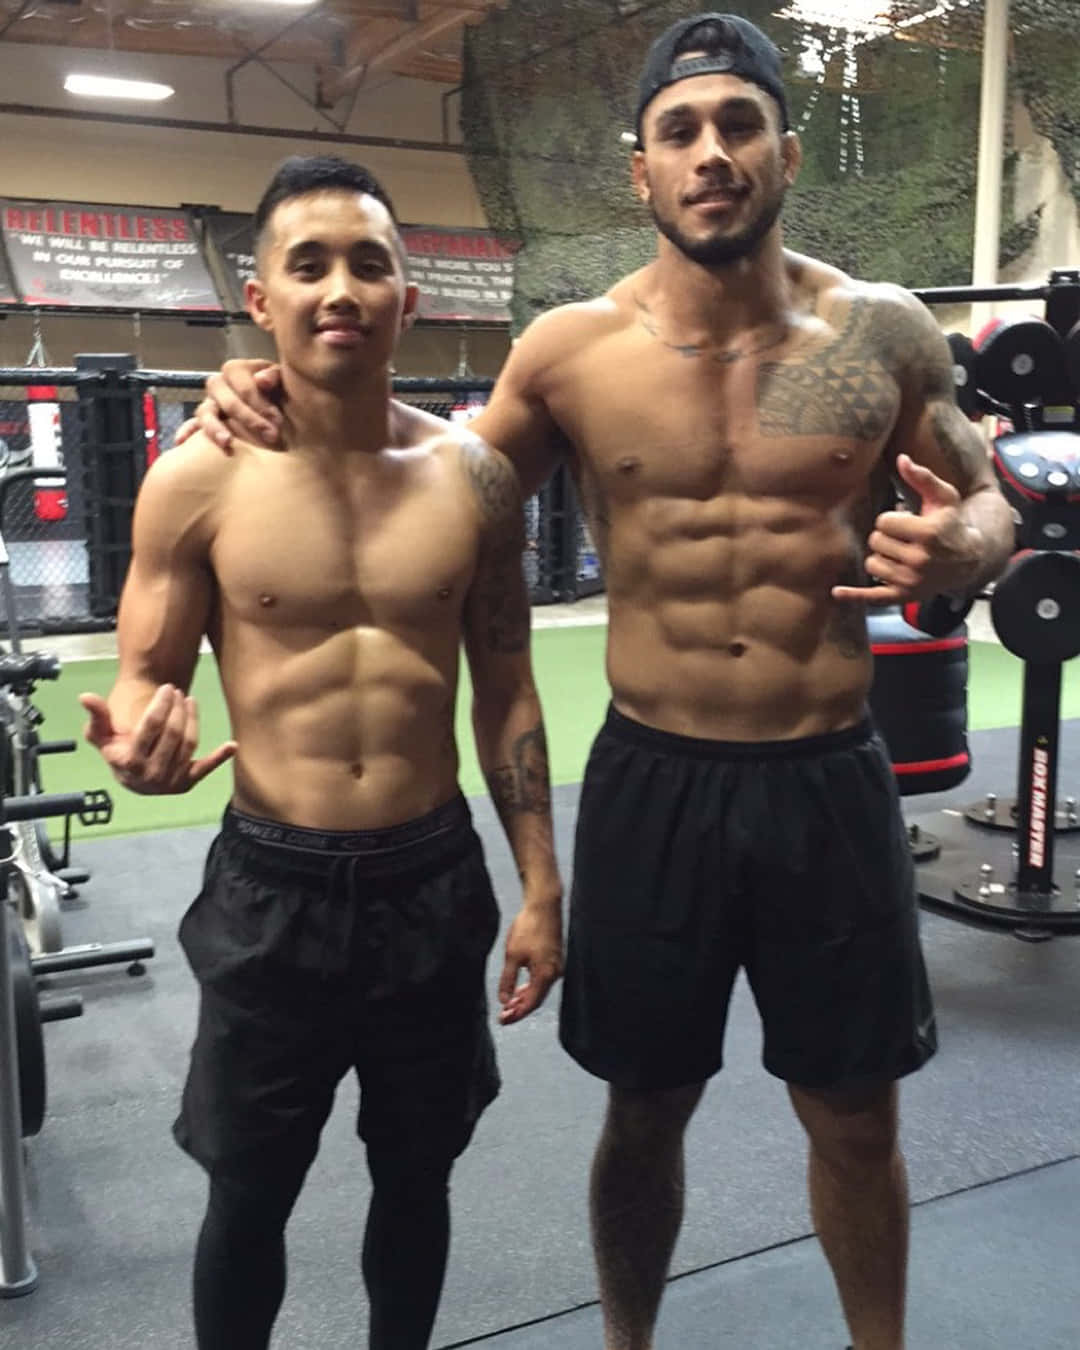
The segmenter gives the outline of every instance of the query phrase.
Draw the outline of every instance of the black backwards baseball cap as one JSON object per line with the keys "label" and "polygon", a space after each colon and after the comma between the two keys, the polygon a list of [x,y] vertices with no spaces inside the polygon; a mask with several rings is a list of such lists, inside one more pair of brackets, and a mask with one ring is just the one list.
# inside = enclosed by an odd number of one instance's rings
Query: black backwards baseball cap
{"label": "black backwards baseball cap", "polygon": [[[781,57],[777,48],[767,36],[753,24],[737,15],[706,11],[676,22],[656,39],[649,50],[639,82],[636,113],[635,130],[640,144],[642,117],[647,106],[662,89],[684,79],[703,74],[730,73],[760,86],[775,98],[781,109],[782,130],[789,130],[788,112],[782,77]],[[709,21],[724,25],[730,38],[724,49],[713,54],[690,57],[676,57],[676,48],[687,33]]]}

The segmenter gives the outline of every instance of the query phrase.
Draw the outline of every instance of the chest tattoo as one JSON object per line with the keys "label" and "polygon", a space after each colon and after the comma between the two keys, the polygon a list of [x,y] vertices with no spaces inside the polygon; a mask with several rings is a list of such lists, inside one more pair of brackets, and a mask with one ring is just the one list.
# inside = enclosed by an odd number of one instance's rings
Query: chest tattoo
{"label": "chest tattoo", "polygon": [[875,442],[888,431],[898,403],[897,386],[878,357],[876,337],[871,328],[875,308],[866,297],[855,297],[834,340],[796,362],[765,362],[759,367],[757,395],[759,422],[763,434],[773,437],[808,436],[835,436]]}

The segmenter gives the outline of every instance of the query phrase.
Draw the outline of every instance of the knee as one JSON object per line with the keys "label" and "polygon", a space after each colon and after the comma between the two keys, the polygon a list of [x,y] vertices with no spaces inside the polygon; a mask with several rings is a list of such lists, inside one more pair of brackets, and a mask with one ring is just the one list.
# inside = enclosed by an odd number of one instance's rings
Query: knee
{"label": "knee", "polygon": [[206,1220],[207,1226],[225,1239],[257,1244],[273,1241],[283,1232],[296,1199],[299,1186],[272,1185],[267,1177],[258,1184],[242,1179],[217,1176],[211,1180]]}
{"label": "knee", "polygon": [[448,1193],[450,1176],[455,1158],[442,1152],[431,1152],[385,1147],[368,1146],[367,1161],[374,1191],[380,1198],[402,1203],[415,1204],[424,1197],[441,1199]]}
{"label": "knee", "polygon": [[799,1112],[817,1159],[834,1171],[850,1175],[871,1174],[891,1165],[898,1158],[899,1138],[897,1111],[890,1096],[855,1106],[844,1102],[820,1101],[814,1110]]}
{"label": "knee", "polygon": [[605,1131],[609,1142],[614,1146],[641,1154],[660,1152],[681,1146],[686,1127],[703,1091],[703,1085],[693,1085],[688,1087],[658,1092],[632,1091],[613,1087],[610,1092]]}

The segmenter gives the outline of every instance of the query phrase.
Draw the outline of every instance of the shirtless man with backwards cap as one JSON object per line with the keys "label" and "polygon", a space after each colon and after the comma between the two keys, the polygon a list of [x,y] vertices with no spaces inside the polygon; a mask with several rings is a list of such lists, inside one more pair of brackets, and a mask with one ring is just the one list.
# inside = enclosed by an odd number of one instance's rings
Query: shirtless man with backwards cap
{"label": "shirtless man with backwards cap", "polygon": [[[719,1070],[728,997],[738,968],[745,969],[763,1020],[765,1067],[784,1081],[808,1139],[812,1214],[835,1278],[856,1350],[902,1350],[908,1221],[905,1169],[898,1147],[898,1081],[935,1052],[934,1018],[919,944],[912,869],[891,766],[865,712],[872,671],[864,608],[977,588],[1000,571],[1012,550],[1013,526],[978,437],[955,405],[949,348],[925,307],[896,286],[863,283],[783,247],[778,215],[801,162],[798,137],[790,130],[779,53],[764,34],[739,17],[709,13],[678,21],[652,45],[639,86],[633,179],[659,230],[657,258],[592,302],[562,306],[535,321],[516,344],[476,430],[514,462],[527,493],[536,490],[564,455],[576,477],[604,561],[610,617],[607,669],[614,699],[585,771],[578,825],[561,1032],[567,1051],[610,1084],[609,1110],[593,1169],[590,1199],[608,1350],[648,1350],[683,1209],[683,1133],[709,1079]],[[249,432],[275,417],[273,371],[233,362],[201,409],[202,422],[226,445],[225,417]],[[912,509],[893,510],[892,477]]]}

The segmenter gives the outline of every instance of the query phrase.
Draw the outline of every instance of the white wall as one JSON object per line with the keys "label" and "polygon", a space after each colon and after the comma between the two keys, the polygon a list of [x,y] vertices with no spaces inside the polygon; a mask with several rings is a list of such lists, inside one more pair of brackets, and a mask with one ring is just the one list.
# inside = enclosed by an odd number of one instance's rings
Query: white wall
{"label": "white wall", "polygon": [[[1041,208],[1039,231],[1031,247],[1019,258],[1000,271],[999,283],[1046,283],[1053,268],[1080,267],[1080,213],[1073,198],[1058,155],[1051,142],[1036,132],[1025,104],[1017,98],[1011,110],[1018,158],[1013,206],[1013,221],[1021,220]],[[945,331],[975,332],[992,316],[1007,318],[1044,315],[1044,304],[1040,299],[974,306],[935,307],[935,316]]]}
{"label": "white wall", "polygon": [[[277,164],[289,154],[331,152],[367,165],[387,187],[403,222],[443,226],[484,227],[486,222],[463,154],[320,143],[306,137],[311,129],[332,130],[313,110],[260,67],[251,63],[235,76],[236,121],[295,130],[295,138],[241,136],[226,129],[225,61],[101,52],[1,42],[0,47],[0,97],[4,102],[63,109],[69,117],[5,116],[0,141],[0,196],[165,206],[199,204],[251,212]],[[167,369],[215,368],[227,355],[267,354],[261,335],[246,325],[230,329],[194,328],[173,320],[144,319],[137,338],[132,321],[45,317],[41,326],[54,363],[68,365],[77,351],[136,351],[143,367]],[[359,95],[348,128],[349,134],[442,142],[442,86],[376,74]],[[63,75],[73,70],[149,79],[173,85],[177,94],[162,103],[130,105],[68,96],[63,90]],[[459,331],[424,329],[404,339],[398,365],[403,374],[452,374],[459,362]],[[224,131],[202,132],[93,122],[84,114],[102,111],[221,123]],[[0,365],[23,365],[33,338],[30,320],[12,315],[0,323]],[[503,332],[472,333],[468,345],[469,365],[478,373],[495,373],[509,346]],[[282,65],[281,70],[292,83],[311,91],[312,73],[301,66]],[[451,99],[450,139],[458,140],[457,99]]]}
{"label": "white wall", "polygon": [[[312,109],[255,64],[236,75],[236,121],[296,131],[295,139],[235,135],[227,128],[224,76],[228,63],[203,59],[101,53],[0,42],[0,88],[4,102],[70,110],[66,118],[7,116],[0,142],[0,190],[6,195],[153,205],[214,204],[226,209],[252,210],[277,163],[289,154],[328,150],[367,164],[385,183],[403,221],[437,225],[484,226],[485,220],[463,155],[350,145],[324,146],[305,138],[312,130],[333,131]],[[348,126],[348,134],[442,142],[442,86],[415,80],[391,80],[377,73],[360,94]],[[108,100],[76,98],[63,92],[63,76],[72,69],[94,73],[110,72],[173,84],[177,94],[162,103],[126,105]],[[97,123],[79,115],[96,112],[121,112],[173,119],[221,123],[222,132],[197,132]],[[302,67],[280,67],[293,84],[310,87],[311,73]],[[456,141],[459,129],[453,121],[449,135]]]}
{"label": "white wall", "polygon": [[1051,142],[1036,132],[1025,106],[1019,102],[1014,110],[1015,140],[1020,154],[1017,170],[1015,216],[1019,220],[1040,206],[1042,211],[1038,238],[1025,256],[1007,270],[1005,280],[1046,280],[1053,267],[1080,267],[1080,218],[1058,155]]}

